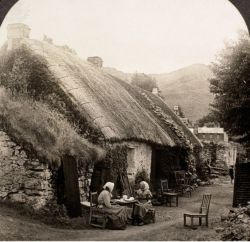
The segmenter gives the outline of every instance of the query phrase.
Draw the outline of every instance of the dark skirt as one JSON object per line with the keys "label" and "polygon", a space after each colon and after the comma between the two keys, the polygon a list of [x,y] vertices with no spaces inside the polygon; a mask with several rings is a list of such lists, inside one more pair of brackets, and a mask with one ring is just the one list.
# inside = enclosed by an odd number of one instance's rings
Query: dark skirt
{"label": "dark skirt", "polygon": [[134,218],[141,220],[144,223],[149,223],[149,221],[154,220],[154,213],[151,214],[151,211],[155,210],[154,209],[151,203],[137,203],[139,204],[135,204],[134,213],[134,215],[133,213]]}
{"label": "dark skirt", "polygon": [[107,227],[111,229],[125,229],[128,221],[128,219],[132,219],[132,209],[125,206],[121,206],[117,205],[116,206],[112,206],[112,208],[107,208],[105,207],[101,209],[107,216],[108,220]]}

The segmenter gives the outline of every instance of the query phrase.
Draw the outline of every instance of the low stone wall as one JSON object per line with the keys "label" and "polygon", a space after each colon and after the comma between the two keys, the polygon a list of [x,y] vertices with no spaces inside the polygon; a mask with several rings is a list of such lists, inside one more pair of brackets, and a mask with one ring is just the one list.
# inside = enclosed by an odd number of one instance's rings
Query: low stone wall
{"label": "low stone wall", "polygon": [[[213,143],[203,142],[204,147],[201,154],[203,163],[202,166],[202,171],[204,176],[209,178],[213,178],[218,176],[221,175],[227,175],[229,166],[233,162],[232,160],[231,153],[234,152],[235,154],[235,146],[232,144],[227,142]],[[234,160],[237,157],[235,156]]]}
{"label": "low stone wall", "polygon": [[37,159],[29,159],[25,151],[18,145],[12,141],[8,135],[4,132],[0,130],[0,200],[8,200],[14,202],[24,203],[29,205],[35,209],[39,209],[46,205],[47,202],[53,198],[54,194],[52,186],[52,174],[47,165],[42,163]]}

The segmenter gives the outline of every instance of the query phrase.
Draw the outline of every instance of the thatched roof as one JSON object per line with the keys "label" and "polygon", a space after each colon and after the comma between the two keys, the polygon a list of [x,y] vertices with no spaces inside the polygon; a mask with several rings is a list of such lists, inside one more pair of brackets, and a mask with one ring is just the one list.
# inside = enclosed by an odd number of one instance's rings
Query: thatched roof
{"label": "thatched roof", "polygon": [[[58,79],[58,84],[61,88],[71,99],[83,116],[95,127],[100,130],[107,140],[139,140],[156,144],[172,146],[185,144],[188,138],[194,143],[200,145],[198,140],[185,126],[180,120],[159,98],[135,88],[116,78],[108,74],[101,69],[95,67],[90,63],[81,59],[76,55],[48,43],[30,39],[26,39],[24,43],[34,53],[45,59],[49,70]],[[153,107],[152,102],[158,105]]]}
{"label": "thatched roof", "polygon": [[[24,145],[27,151],[31,153],[35,152],[39,158],[51,163],[60,164],[61,158],[65,155],[72,155],[81,164],[88,164],[94,161],[101,159],[105,156],[104,150],[97,146],[90,143],[79,135],[76,130],[62,115],[51,109],[46,104],[39,102],[34,102],[34,101],[21,98],[15,98],[11,95],[8,94],[4,88],[0,88],[0,117],[2,121],[2,125],[7,133],[19,143]],[[31,144],[32,150],[29,149]]]}

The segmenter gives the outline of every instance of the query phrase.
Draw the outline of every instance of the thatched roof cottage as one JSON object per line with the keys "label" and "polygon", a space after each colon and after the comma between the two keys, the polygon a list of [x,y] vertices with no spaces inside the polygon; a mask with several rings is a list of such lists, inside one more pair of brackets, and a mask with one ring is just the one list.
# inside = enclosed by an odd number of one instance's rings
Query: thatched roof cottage
{"label": "thatched roof cottage", "polygon": [[[98,162],[92,167],[93,171],[90,181],[92,190],[100,190],[104,182],[111,180],[116,183],[116,193],[126,190],[130,191],[130,185],[140,173],[144,171],[150,180],[153,187],[157,187],[159,179],[168,177],[171,182],[173,171],[183,169],[195,169],[195,161],[191,151],[202,146],[197,138],[159,97],[141,89],[134,87],[123,81],[108,74],[99,67],[81,59],[73,53],[45,41],[32,40],[25,36],[25,38],[18,38],[18,45],[11,38],[11,44],[16,47],[11,50],[6,48],[2,50],[2,55],[14,55],[12,64],[17,72],[24,78],[23,71],[27,71],[30,75],[25,75],[29,88],[28,92],[36,98],[40,97],[63,113],[72,122],[77,122],[81,135],[90,142],[99,145],[107,152],[105,158]],[[39,72],[35,70],[38,64],[42,67],[36,79],[33,78]],[[46,78],[39,77],[46,71]],[[59,100],[62,105],[58,106]],[[50,101],[52,96],[54,102]]]}

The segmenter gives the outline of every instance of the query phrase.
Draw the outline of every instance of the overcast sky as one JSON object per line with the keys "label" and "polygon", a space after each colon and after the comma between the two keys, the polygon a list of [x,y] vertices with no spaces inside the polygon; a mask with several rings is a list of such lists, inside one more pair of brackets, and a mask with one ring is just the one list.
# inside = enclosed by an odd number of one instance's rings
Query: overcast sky
{"label": "overcast sky", "polygon": [[89,56],[97,55],[103,58],[105,66],[113,67],[126,72],[164,73],[195,63],[202,63],[207,64],[214,59],[215,55],[224,45],[224,40],[236,39],[239,29],[247,30],[246,24],[237,9],[227,0],[20,0],[9,12],[0,29],[0,46],[6,39],[6,25],[10,23],[22,22],[28,24],[31,29],[31,38],[42,39],[43,33],[52,38],[56,44],[66,44],[76,50],[79,56],[85,59]]}

